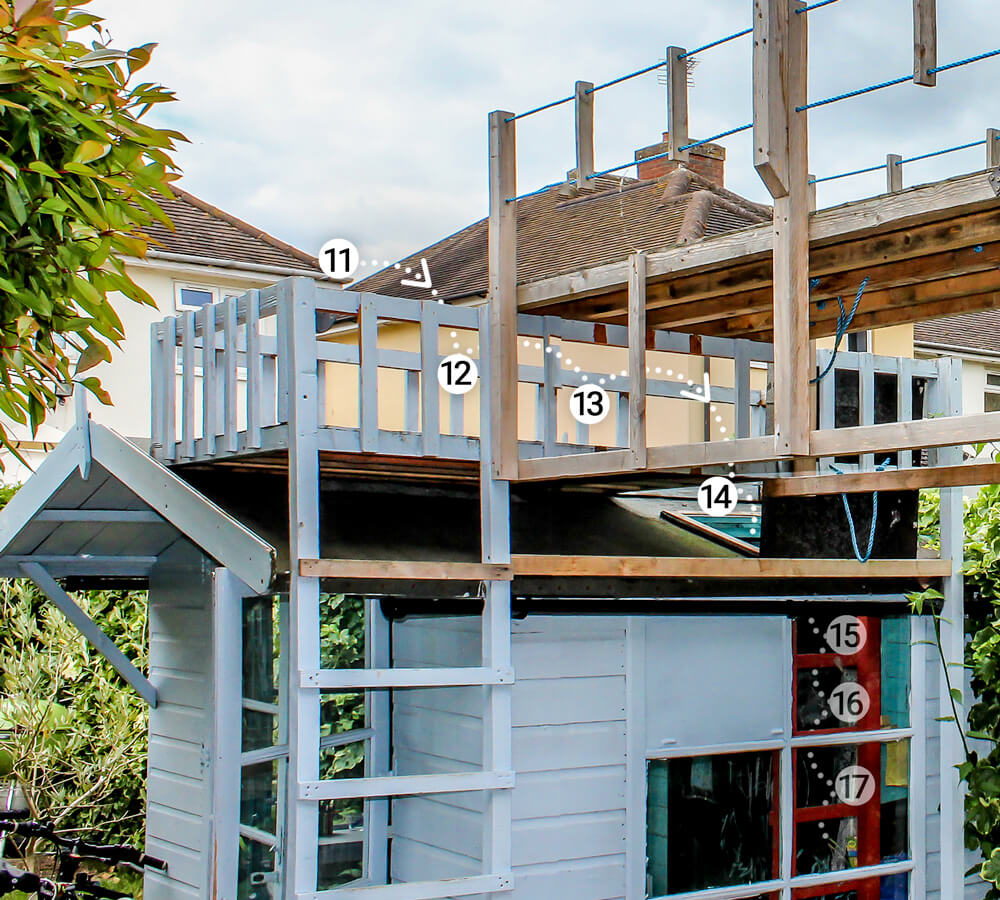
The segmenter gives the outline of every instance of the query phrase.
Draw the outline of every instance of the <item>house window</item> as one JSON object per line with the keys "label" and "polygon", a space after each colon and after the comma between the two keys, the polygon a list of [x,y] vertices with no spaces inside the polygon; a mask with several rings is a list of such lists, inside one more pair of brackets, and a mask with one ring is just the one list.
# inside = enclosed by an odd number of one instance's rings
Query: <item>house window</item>
{"label": "house window", "polygon": [[984,411],[989,412],[1000,411],[1000,373],[987,372],[984,397]]}
{"label": "house window", "polygon": [[216,286],[187,283],[175,282],[175,301],[177,310],[196,309],[238,296],[238,292]]}
{"label": "house window", "polygon": [[788,652],[793,702],[781,736],[773,740],[717,745],[685,754],[683,747],[648,752],[647,793],[646,897],[657,898],[706,896],[718,900],[777,897],[780,889],[791,889],[791,897],[845,900],[906,900],[911,866],[909,845],[910,639],[908,619],[830,614],[794,618]]}
{"label": "house window", "polygon": [[773,752],[750,752],[650,761],[647,770],[647,823],[648,845],[647,896],[660,896],[709,888],[733,886],[770,880],[778,874],[777,814],[775,784],[779,756]]}

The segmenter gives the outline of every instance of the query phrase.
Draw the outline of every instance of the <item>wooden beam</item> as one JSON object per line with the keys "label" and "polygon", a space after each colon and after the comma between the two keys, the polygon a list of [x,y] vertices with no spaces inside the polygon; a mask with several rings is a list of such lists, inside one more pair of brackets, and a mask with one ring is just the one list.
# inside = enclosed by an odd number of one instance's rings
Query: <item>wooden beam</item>
{"label": "wooden beam", "polygon": [[644,253],[635,253],[630,258],[631,270],[629,284],[628,315],[629,385],[629,446],[635,467],[644,468],[647,460],[646,393],[647,388],[645,299],[646,295],[646,257]]}
{"label": "wooden beam", "polygon": [[929,488],[974,486],[1000,483],[1000,463],[973,463],[892,470],[880,472],[875,471],[839,474],[829,474],[782,478],[764,479],[764,493],[770,497],[807,496],[878,491],[915,490]]}
{"label": "wooden beam", "polygon": [[1000,411],[973,415],[953,416],[904,422],[859,426],[812,432],[810,439],[811,456],[836,456],[863,453],[892,452],[899,449],[916,449],[980,443],[1000,440]]}
{"label": "wooden beam", "polygon": [[667,122],[668,133],[667,138],[669,159],[685,161],[689,159],[689,151],[678,149],[690,143],[688,124],[688,59],[680,57],[686,52],[683,48],[671,46],[666,49],[667,75]]}
{"label": "wooden beam", "polygon": [[[766,97],[757,97],[757,91],[765,86],[755,83],[755,116],[764,108],[769,122],[785,122],[784,151],[774,145],[758,145],[757,150],[768,159],[767,165],[756,165],[765,181],[784,171],[784,190],[774,194],[773,312],[775,384],[774,395],[776,449],[785,454],[808,455],[810,422],[809,409],[809,210],[807,114],[796,112],[796,107],[806,103],[807,31],[808,16],[795,13],[806,5],[795,0],[755,0],[755,7],[761,11],[761,21],[775,23],[762,38],[764,47],[755,49],[755,61],[763,55],[759,70],[767,69]],[[775,81],[771,57],[778,58],[779,74]]]}
{"label": "wooden beam", "polygon": [[774,436],[769,436],[746,438],[729,441],[711,441],[684,445],[652,447],[647,450],[647,471],[693,468],[705,466],[726,465],[730,462],[739,463],[764,462],[782,458],[786,455],[776,449]]}
{"label": "wooden beam", "polygon": [[789,67],[789,0],[754,0],[753,93],[753,113],[754,167],[774,199],[787,196],[789,191],[788,129],[789,125],[788,79]]}
{"label": "wooden beam", "polygon": [[986,135],[986,165],[988,169],[995,169],[1000,167],[1000,130],[992,128],[988,128]]}
{"label": "wooden beam", "polygon": [[951,561],[939,559],[873,559],[864,564],[852,559],[721,558],[524,555],[514,554],[512,560],[515,577],[691,578],[721,580],[766,578],[781,579],[940,578],[951,574]]}
{"label": "wooden beam", "polygon": [[630,449],[601,451],[521,460],[519,467],[518,480],[523,482],[587,477],[601,475],[611,475],[627,473],[635,470],[634,457]]}
{"label": "wooden beam", "polygon": [[914,77],[914,84],[926,86],[936,86],[936,74],[928,74],[928,70],[937,67],[937,21],[936,0],[913,0]]}
{"label": "wooden beam", "polygon": [[897,193],[903,190],[903,177],[902,156],[898,154],[888,154],[886,158],[887,193]]}
{"label": "wooden beam", "polygon": [[577,81],[575,87],[575,130],[576,152],[576,184],[580,188],[587,186],[587,177],[595,172],[594,129],[594,105],[593,82]]}
{"label": "wooden beam", "polygon": [[489,397],[492,427],[494,477],[504,480],[516,480],[518,459],[518,420],[517,305],[517,203],[507,201],[516,196],[516,140],[513,113],[495,110],[489,116],[489,162],[490,204],[488,248],[489,276],[491,392]]}
{"label": "wooden beam", "polygon": [[511,567],[507,565],[457,562],[402,561],[386,560],[333,559],[303,559],[299,561],[300,576],[345,580],[385,580],[446,581],[509,581],[511,577]]}
{"label": "wooden beam", "polygon": [[[872,244],[895,237],[904,242],[912,237],[910,231],[918,226],[939,223],[937,234],[941,242],[939,249],[947,249],[947,234],[958,235],[958,242],[949,246],[967,246],[958,218],[984,211],[995,221],[998,217],[997,200],[985,173],[979,172],[932,184],[910,188],[888,198],[883,195],[822,210],[811,218],[809,227],[814,256],[818,256],[826,245],[857,241],[876,236]],[[724,270],[766,259],[773,250],[773,232],[771,222],[648,255],[647,276],[651,289],[657,281],[712,271]],[[522,284],[517,290],[520,309],[535,309],[560,301],[626,289],[629,264],[624,260]],[[830,247],[833,271],[838,271],[851,266],[841,264],[842,247]],[[862,253],[858,266],[873,258]],[[909,258],[924,254],[920,248],[910,253]]]}

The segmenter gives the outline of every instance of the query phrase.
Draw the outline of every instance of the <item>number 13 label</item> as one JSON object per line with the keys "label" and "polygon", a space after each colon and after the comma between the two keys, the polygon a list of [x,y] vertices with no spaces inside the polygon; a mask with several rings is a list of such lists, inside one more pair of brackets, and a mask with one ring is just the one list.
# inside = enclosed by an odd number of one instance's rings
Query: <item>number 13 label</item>
{"label": "number 13 label", "polygon": [[574,390],[570,398],[570,407],[573,417],[583,425],[593,425],[602,421],[607,416],[610,409],[610,404],[607,392],[601,386],[590,384],[592,385],[581,385]]}

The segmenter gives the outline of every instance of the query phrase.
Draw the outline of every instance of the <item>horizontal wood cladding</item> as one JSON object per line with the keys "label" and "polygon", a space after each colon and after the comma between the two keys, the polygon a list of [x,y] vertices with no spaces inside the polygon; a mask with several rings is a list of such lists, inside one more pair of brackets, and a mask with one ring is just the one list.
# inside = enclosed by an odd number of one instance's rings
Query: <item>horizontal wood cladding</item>
{"label": "horizontal wood cladding", "polygon": [[[995,306],[1000,283],[1000,205],[983,172],[816,212],[810,219],[810,277],[817,280],[810,299],[810,336],[834,334],[838,310],[837,296],[851,297],[865,277],[871,281],[855,322],[862,327],[877,327]],[[647,323],[650,327],[770,340],[772,328],[772,229],[769,223],[647,255]],[[627,321],[628,260],[519,285],[518,298],[520,310],[621,325]]]}

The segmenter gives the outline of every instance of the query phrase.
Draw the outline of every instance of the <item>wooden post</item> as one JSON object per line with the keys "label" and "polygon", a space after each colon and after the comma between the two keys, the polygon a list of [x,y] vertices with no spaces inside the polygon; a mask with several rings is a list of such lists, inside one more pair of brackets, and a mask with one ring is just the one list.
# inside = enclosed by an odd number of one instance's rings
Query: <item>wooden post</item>
{"label": "wooden post", "polygon": [[688,124],[688,64],[686,58],[680,58],[686,51],[679,47],[668,47],[666,53],[667,85],[667,118],[669,159],[687,161],[690,151],[678,149],[689,143]]}
{"label": "wooden post", "polygon": [[489,398],[492,421],[493,469],[495,477],[505,480],[516,480],[518,463],[517,368],[517,269],[516,250],[517,204],[508,200],[516,196],[516,144],[513,112],[495,111],[489,114],[489,169],[490,187],[489,250],[490,357],[488,363],[492,368],[492,387]]}
{"label": "wooden post", "polygon": [[928,70],[937,67],[937,29],[936,0],[913,0],[914,66],[914,84],[936,87],[936,74],[928,74]]}
{"label": "wooden post", "polygon": [[588,177],[595,172],[594,133],[594,94],[589,92],[593,90],[593,83],[577,80],[575,88],[575,129],[576,151],[576,182],[579,189],[586,186]]}
{"label": "wooden post", "polygon": [[645,468],[647,460],[646,417],[646,391],[647,385],[646,362],[646,256],[643,252],[629,256],[628,315],[629,388],[629,445],[636,468]]}
{"label": "wooden post", "polygon": [[808,176],[808,208],[810,213],[816,212],[818,207],[817,196],[816,176],[810,173]]}
{"label": "wooden post", "polygon": [[809,455],[810,404],[809,297],[809,221],[808,126],[806,113],[795,109],[805,104],[808,48],[807,16],[795,13],[806,5],[798,0],[755,0],[754,67],[754,112],[755,168],[774,198],[773,305],[775,369],[775,427],[777,453],[804,456]]}
{"label": "wooden post", "polygon": [[902,156],[897,154],[888,154],[886,159],[887,187],[887,193],[897,193],[903,189],[903,179]]}
{"label": "wooden post", "polygon": [[1000,167],[1000,130],[989,128],[986,136],[987,168],[991,169]]}

